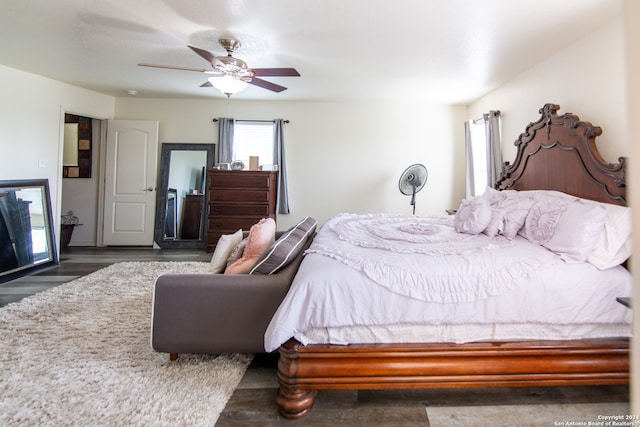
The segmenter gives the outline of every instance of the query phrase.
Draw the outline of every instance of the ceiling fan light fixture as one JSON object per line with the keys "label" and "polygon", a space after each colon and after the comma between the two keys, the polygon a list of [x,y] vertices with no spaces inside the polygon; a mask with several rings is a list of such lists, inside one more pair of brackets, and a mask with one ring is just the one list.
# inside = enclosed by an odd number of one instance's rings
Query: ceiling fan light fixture
{"label": "ceiling fan light fixture", "polygon": [[213,86],[228,97],[235,94],[240,92],[245,89],[249,84],[245,81],[237,78],[229,74],[225,74],[221,76],[209,77],[208,80]]}

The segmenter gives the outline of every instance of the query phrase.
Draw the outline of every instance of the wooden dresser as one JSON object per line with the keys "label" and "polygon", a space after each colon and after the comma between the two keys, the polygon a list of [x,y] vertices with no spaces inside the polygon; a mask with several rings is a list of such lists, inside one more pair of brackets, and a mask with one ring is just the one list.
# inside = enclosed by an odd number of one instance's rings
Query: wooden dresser
{"label": "wooden dresser", "polygon": [[221,235],[230,234],[240,229],[248,231],[250,227],[262,218],[270,217],[276,220],[277,172],[246,171],[208,170],[209,194],[208,221],[207,251],[212,251]]}

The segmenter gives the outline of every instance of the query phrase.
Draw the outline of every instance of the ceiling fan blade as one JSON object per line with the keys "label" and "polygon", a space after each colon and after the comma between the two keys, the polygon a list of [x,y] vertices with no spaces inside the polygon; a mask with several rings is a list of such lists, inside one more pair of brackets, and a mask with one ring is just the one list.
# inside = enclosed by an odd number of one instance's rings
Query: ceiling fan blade
{"label": "ceiling fan blade", "polygon": [[249,83],[256,86],[269,90],[276,92],[281,92],[287,89],[286,87],[269,82],[268,81],[253,77]]}
{"label": "ceiling fan blade", "polygon": [[252,68],[251,70],[255,76],[264,77],[295,77],[300,76],[299,72],[294,68]]}
{"label": "ceiling fan blade", "polygon": [[209,62],[214,68],[217,67],[224,67],[224,63],[214,56],[214,55],[207,51],[196,47],[191,45],[188,45],[188,47],[200,56]]}
{"label": "ceiling fan blade", "polygon": [[206,82],[199,86],[201,87],[213,87],[212,83],[209,81]]}
{"label": "ceiling fan blade", "polygon": [[199,68],[183,67],[177,66],[163,65],[157,64],[141,63],[136,64],[139,66],[158,68],[168,69],[179,70],[188,71],[203,72],[207,72],[210,70]]}

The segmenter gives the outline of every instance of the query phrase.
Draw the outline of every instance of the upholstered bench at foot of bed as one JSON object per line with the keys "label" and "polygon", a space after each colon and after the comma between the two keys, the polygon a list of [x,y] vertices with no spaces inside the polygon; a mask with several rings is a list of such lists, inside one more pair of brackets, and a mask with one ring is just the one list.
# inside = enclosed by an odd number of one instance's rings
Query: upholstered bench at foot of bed
{"label": "upholstered bench at foot of bed", "polygon": [[[303,249],[300,254],[278,272],[269,275],[261,274],[164,274],[157,278],[154,288],[152,308],[151,341],[152,348],[159,352],[170,353],[170,360],[176,360],[178,353],[203,353],[214,354],[234,352],[239,353],[255,353],[264,352],[264,333],[276,310],[287,293],[304,255]],[[313,238],[309,237],[303,248],[307,249]]]}

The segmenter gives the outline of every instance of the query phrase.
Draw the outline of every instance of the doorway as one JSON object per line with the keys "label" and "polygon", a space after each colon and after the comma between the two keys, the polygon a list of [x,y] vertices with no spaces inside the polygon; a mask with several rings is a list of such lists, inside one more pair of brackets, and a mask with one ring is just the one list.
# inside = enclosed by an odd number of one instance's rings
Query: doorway
{"label": "doorway", "polygon": [[[92,247],[99,246],[98,231],[101,227],[100,216],[101,209],[99,184],[102,171],[100,165],[103,140],[103,134],[106,130],[106,120],[102,120],[74,114],[65,114],[65,123],[72,122],[89,123],[90,129],[90,139],[82,138],[85,134],[80,133],[82,142],[79,146],[80,157],[86,154],[82,151],[89,152],[88,157],[89,165],[83,164],[82,173],[69,172],[70,166],[60,166],[66,169],[61,171],[62,177],[61,190],[61,215],[67,215],[70,211],[78,220],[78,225],[74,227],[69,243],[70,246],[88,246]],[[77,159],[81,161],[87,161],[87,156]],[[58,235],[61,236],[61,230],[57,230]]]}
{"label": "doorway", "polygon": [[[153,244],[157,176],[158,138],[158,121],[107,120],[90,118],[92,130],[90,140],[82,143],[90,145],[92,154],[89,175],[86,171],[72,172],[65,166],[61,166],[60,176],[61,202],[60,214],[77,217],[79,225],[75,227],[69,242],[69,246],[86,246],[101,247],[106,245],[149,246]],[[141,182],[129,178],[139,175],[130,171],[141,170],[146,171]],[[107,130],[109,126],[111,135],[117,135],[115,144],[107,140]],[[107,195],[105,186],[110,183],[113,191]],[[131,211],[132,207],[145,214],[141,216]],[[115,163],[112,149],[118,146]],[[141,153],[146,155],[144,161],[135,156]],[[116,200],[112,197],[123,197],[127,200]],[[134,221],[138,217],[142,218],[139,224]],[[108,199],[110,210],[105,208]],[[143,198],[142,202],[131,197]],[[104,226],[109,223],[108,231]]]}

